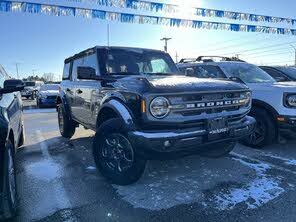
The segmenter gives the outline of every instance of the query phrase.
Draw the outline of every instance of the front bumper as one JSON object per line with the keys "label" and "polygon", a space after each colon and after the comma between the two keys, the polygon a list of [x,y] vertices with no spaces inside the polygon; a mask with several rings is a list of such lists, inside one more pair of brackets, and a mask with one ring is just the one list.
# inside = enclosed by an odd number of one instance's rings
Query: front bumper
{"label": "front bumper", "polygon": [[282,116],[278,118],[278,125],[280,134],[289,135],[295,136],[296,134],[296,116]]}
{"label": "front bumper", "polygon": [[137,156],[138,155],[145,159],[158,159],[169,158],[169,156],[178,156],[194,154],[205,150],[207,145],[208,145],[231,141],[236,141],[251,134],[255,128],[256,120],[252,117],[246,116],[239,124],[230,126],[227,132],[214,135],[210,135],[208,130],[204,129],[200,130],[193,130],[195,129],[187,130],[170,131],[165,132],[161,131],[153,132],[143,132],[135,131],[129,132],[129,137],[135,148]]}

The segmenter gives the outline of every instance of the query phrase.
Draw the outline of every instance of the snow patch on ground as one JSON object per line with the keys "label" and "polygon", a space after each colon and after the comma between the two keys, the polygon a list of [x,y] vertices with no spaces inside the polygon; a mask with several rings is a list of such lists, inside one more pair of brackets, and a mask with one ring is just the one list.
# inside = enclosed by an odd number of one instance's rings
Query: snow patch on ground
{"label": "snow patch on ground", "polygon": [[284,164],[292,166],[296,166],[296,159],[292,159],[279,156],[270,154],[271,153],[264,153],[264,155],[272,158],[280,160],[284,162]]}
{"label": "snow patch on ground", "polygon": [[254,209],[259,207],[278,197],[281,193],[285,192],[283,188],[279,186],[277,179],[271,177],[266,174],[266,171],[271,168],[268,164],[262,163],[252,163],[245,161],[241,159],[233,158],[234,160],[238,161],[242,164],[248,166],[256,171],[257,178],[244,186],[245,187],[232,189],[226,193],[220,193],[215,197],[216,207],[219,210],[230,210],[234,208],[237,204],[244,203],[248,205],[248,209]]}

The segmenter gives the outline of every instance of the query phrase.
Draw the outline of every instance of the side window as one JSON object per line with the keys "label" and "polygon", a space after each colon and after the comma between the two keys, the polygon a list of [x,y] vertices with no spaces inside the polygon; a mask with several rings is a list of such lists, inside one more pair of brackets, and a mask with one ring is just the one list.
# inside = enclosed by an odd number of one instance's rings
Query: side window
{"label": "side window", "polygon": [[67,80],[70,79],[70,63],[65,63],[63,73],[63,80]]}
{"label": "side window", "polygon": [[96,71],[96,75],[99,75],[98,67],[97,58],[96,54],[92,54],[92,55],[87,56],[74,60],[72,70],[72,80],[77,80],[77,67],[81,66],[90,67],[94,68]]}
{"label": "side window", "polygon": [[225,76],[223,72],[218,67],[210,65],[206,65],[208,66],[196,66],[194,69],[195,72],[198,78],[225,78]]}
{"label": "side window", "polygon": [[283,81],[287,79],[280,73],[276,70],[272,69],[264,69],[264,71],[265,71],[272,77],[277,81]]}
{"label": "side window", "polygon": [[155,73],[161,72],[160,73],[164,72],[164,73],[168,72],[169,68],[166,62],[162,59],[156,59],[151,61],[151,66],[154,74]]}

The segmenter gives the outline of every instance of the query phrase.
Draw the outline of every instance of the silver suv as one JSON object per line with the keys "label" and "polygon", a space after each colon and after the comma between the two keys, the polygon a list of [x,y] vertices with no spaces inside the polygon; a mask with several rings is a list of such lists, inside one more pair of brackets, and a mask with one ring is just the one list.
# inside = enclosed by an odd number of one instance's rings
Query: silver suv
{"label": "silver suv", "polygon": [[217,79],[234,78],[238,81],[245,83],[252,91],[253,100],[252,105],[251,116],[255,117],[257,124],[255,131],[246,139],[243,142],[248,145],[256,148],[263,147],[277,141],[278,135],[287,135],[295,137],[296,129],[296,82],[276,82],[273,78],[260,68],[252,64],[247,63],[243,61],[232,61],[233,59],[224,57],[220,58],[223,61],[215,62],[216,57],[212,57],[208,58],[204,57],[200,57],[194,60],[183,59],[178,65],[180,70],[190,76],[194,76],[200,78],[213,78]]}

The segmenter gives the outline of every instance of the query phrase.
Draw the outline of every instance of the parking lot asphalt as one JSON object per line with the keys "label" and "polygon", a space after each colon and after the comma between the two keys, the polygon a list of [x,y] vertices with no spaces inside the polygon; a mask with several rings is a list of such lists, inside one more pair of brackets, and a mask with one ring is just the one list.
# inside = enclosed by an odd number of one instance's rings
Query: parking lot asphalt
{"label": "parking lot asphalt", "polygon": [[196,156],[167,161],[150,161],[142,178],[135,184],[127,186],[118,186],[110,184],[97,172],[92,156],[91,148],[93,132],[79,127],[71,141],[61,137],[58,130],[57,115],[54,109],[35,109],[33,102],[29,103],[25,101],[25,114],[26,144],[17,151],[17,171],[19,204],[18,215],[14,221],[132,221],[278,221],[296,221],[296,140],[288,141],[284,144],[273,145],[262,150],[256,150],[238,144],[235,149],[228,157],[217,159],[210,159]]}

